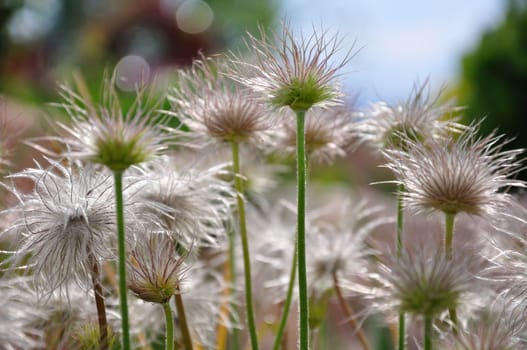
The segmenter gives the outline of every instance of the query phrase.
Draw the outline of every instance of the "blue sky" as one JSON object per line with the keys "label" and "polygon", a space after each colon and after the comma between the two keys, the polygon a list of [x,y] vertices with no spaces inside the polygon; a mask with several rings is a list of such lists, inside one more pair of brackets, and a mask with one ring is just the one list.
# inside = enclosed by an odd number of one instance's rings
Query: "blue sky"
{"label": "blue sky", "polygon": [[462,55],[476,45],[483,31],[496,25],[502,19],[506,2],[502,0],[445,0],[441,1],[391,0],[286,0],[282,4],[282,16],[289,22],[293,29],[309,33],[313,27],[328,27],[344,35],[344,45],[351,46],[355,41],[355,47],[361,49],[346,68],[344,83],[348,92],[359,93],[359,103],[363,105],[380,99],[392,102],[406,99],[416,80],[422,81],[429,77],[434,88],[455,83]]}

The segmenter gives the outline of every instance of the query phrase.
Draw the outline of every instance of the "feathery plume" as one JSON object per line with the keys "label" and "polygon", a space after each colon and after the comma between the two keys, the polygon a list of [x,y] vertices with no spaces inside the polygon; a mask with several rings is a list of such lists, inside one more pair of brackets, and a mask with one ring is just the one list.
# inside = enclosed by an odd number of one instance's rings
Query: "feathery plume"
{"label": "feathery plume", "polygon": [[269,37],[262,30],[260,39],[249,35],[247,45],[250,53],[254,55],[254,63],[248,63],[233,55],[231,59],[234,72],[230,74],[231,77],[262,95],[265,101],[278,108],[288,106],[295,111],[305,111],[314,106],[328,106],[341,103],[341,95],[338,85],[334,83],[338,70],[345,66],[353,56],[350,49],[334,66],[331,61],[338,55],[342,41],[338,35],[331,35],[326,32],[319,33],[315,30],[309,37],[302,36],[297,40],[287,25],[283,23],[281,34],[274,33]]}

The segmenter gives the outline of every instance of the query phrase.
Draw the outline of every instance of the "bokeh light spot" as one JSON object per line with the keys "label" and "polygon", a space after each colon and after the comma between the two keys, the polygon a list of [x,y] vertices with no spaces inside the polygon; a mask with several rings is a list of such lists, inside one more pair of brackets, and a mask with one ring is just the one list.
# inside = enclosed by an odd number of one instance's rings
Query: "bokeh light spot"
{"label": "bokeh light spot", "polygon": [[179,28],[181,31],[191,34],[197,34],[206,31],[212,23],[214,18],[214,13],[208,4],[201,0],[186,0],[177,8],[176,15],[176,21]]}
{"label": "bokeh light spot", "polygon": [[133,91],[138,89],[145,85],[148,81],[150,76],[150,67],[147,61],[143,57],[135,55],[130,55],[122,58],[116,65],[115,72],[116,83],[117,87],[123,91]]}

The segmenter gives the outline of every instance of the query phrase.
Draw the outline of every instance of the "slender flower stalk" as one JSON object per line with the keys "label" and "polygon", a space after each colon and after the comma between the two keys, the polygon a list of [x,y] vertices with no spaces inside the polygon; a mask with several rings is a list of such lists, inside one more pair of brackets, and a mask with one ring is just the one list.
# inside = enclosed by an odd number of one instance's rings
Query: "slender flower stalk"
{"label": "slender flower stalk", "polygon": [[[404,190],[404,185],[400,184],[398,185],[397,202],[397,232],[396,237],[397,253],[400,257],[403,253],[403,242],[404,216],[403,199],[401,194]],[[406,321],[404,312],[400,312],[398,322],[398,350],[404,350],[406,345],[406,334],[405,325]]]}
{"label": "slender flower stalk", "polygon": [[433,325],[432,318],[429,316],[425,316],[424,323],[424,339],[423,341],[425,350],[432,350],[432,345]]}
{"label": "slender flower stalk", "polygon": [[273,350],[279,350],[282,343],[285,338],[285,332],[289,313],[293,297],[293,293],[296,280],[297,264],[297,260],[298,256],[296,251],[297,245],[295,243],[295,249],[293,253],[289,280],[285,302],[284,302],[280,319],[280,321],[273,345]]}
{"label": "slender flower stalk", "polygon": [[118,262],[119,284],[119,290],[121,314],[121,323],[123,348],[126,350],[131,349],[130,336],[130,331],[128,310],[127,291],[126,266],[125,235],[123,199],[122,172],[120,171],[114,171],[115,200],[116,206],[117,228],[118,250]]}
{"label": "slender flower stalk", "polygon": [[100,267],[95,257],[91,254],[90,259],[92,263],[92,272],[91,270],[95,302],[98,316],[99,334],[100,337],[99,344],[100,349],[103,350],[108,349],[109,342],[108,333],[108,324],[106,314],[106,309],[103,291],[103,287],[100,280]]}
{"label": "slender flower stalk", "polygon": [[357,323],[354,318],[353,311],[351,307],[345,299],[341,290],[339,283],[338,277],[336,272],[334,270],[333,275],[333,282],[336,294],[340,305],[342,310],[346,316],[346,319],[351,323],[353,333],[356,334],[364,350],[370,350],[371,346],[367,337],[363,330]]}
{"label": "slender flower stalk", "polygon": [[259,348],[252,296],[252,281],[250,263],[250,258],[248,238],[246,223],[245,208],[245,203],[243,197],[243,187],[242,178],[240,173],[239,144],[234,141],[231,144],[232,150],[233,170],[235,178],[235,188],[237,192],[237,200],[239,220],[240,235],[241,239],[244,264],[245,292],[246,311],[247,319],[251,342],[252,349],[256,350]]}
{"label": "slender flower stalk", "polygon": [[457,214],[449,213],[445,212],[445,257],[450,260],[453,258],[453,249],[452,245],[454,232],[455,216]]}
{"label": "slender flower stalk", "polygon": [[165,350],[174,350],[174,325],[172,313],[169,302],[162,305],[164,306],[163,307],[165,316],[166,326],[165,348]]}
{"label": "slender flower stalk", "polygon": [[181,292],[178,290],[174,296],[176,307],[178,315],[179,324],[182,336],[183,344],[185,350],[193,350],[192,336],[191,338],[188,324]]}
{"label": "slender flower stalk", "polygon": [[307,278],[306,259],[306,249],[305,214],[306,170],[305,139],[304,128],[304,123],[305,111],[297,111],[297,203],[297,245],[296,250],[298,265],[299,301],[300,317],[299,321],[300,333],[300,349],[305,350],[309,349],[309,309],[308,311],[309,304]]}

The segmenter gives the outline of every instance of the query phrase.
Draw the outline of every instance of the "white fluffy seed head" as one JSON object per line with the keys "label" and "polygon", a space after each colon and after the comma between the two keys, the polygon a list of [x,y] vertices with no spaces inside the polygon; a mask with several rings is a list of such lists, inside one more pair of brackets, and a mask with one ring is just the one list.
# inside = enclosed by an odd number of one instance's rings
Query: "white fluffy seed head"
{"label": "white fluffy seed head", "polygon": [[248,142],[254,144],[260,144],[265,138],[266,132],[273,127],[275,119],[270,111],[257,100],[251,90],[228,78],[222,71],[228,69],[223,61],[204,57],[194,62],[191,68],[185,71],[180,71],[177,79],[178,83],[171,91],[168,98],[172,105],[173,113],[190,131],[172,130],[180,139],[187,140],[186,145],[199,148],[220,142]]}
{"label": "white fluffy seed head", "polygon": [[167,232],[151,232],[142,237],[131,252],[127,261],[128,281],[128,288],[139,298],[148,302],[162,304],[166,304],[178,290],[182,274],[184,271],[184,261],[185,255],[179,256],[177,252],[177,245]]}
{"label": "white fluffy seed head", "polygon": [[[355,141],[354,128],[356,124],[353,118],[353,113],[340,107],[328,109],[316,108],[311,109],[306,113],[305,122],[305,142],[306,152],[310,161],[314,161],[322,163],[330,163],[337,158],[344,157],[352,148]],[[294,155],[296,151],[296,118],[289,115],[284,115],[272,138],[271,148],[282,154],[283,152]]]}
{"label": "white fluffy seed head", "polygon": [[[56,105],[65,111],[71,119],[72,124],[58,123],[59,127],[64,131],[65,135],[58,137],[44,137],[39,140],[51,140],[64,144],[68,149],[62,153],[67,157],[104,165],[113,171],[121,172],[133,165],[147,161],[166,150],[168,144],[172,136],[162,130],[162,126],[167,120],[167,116],[159,115],[156,109],[157,103],[152,96],[147,96],[147,90],[140,90],[136,92],[135,101],[125,110],[115,86],[115,74],[109,79],[105,79],[103,87],[103,96],[101,102],[94,102],[80,83],[77,91],[65,85],[61,85],[60,93],[64,101]],[[30,143],[41,150],[51,154],[55,153],[36,144],[38,138]]]}
{"label": "white fluffy seed head", "polygon": [[18,197],[19,203],[8,211],[16,213],[16,220],[8,231],[16,234],[18,243],[14,255],[7,260],[16,264],[27,259],[26,271],[34,273],[36,285],[40,291],[50,292],[63,286],[72,280],[87,289],[91,289],[91,273],[94,263],[101,259],[113,257],[112,241],[115,230],[115,215],[112,177],[98,165],[86,165],[75,163],[67,167],[57,162],[52,162],[51,166],[45,169],[40,167],[25,170],[9,177],[17,179],[28,179],[34,183],[34,190],[27,194],[21,193],[14,187],[9,189]]}
{"label": "white fluffy seed head", "polygon": [[376,149],[383,150],[394,149],[403,151],[406,147],[406,140],[425,143],[435,139],[441,139],[453,132],[456,133],[463,130],[463,126],[457,123],[455,115],[461,108],[455,106],[452,100],[444,103],[439,103],[440,95],[430,95],[429,81],[427,80],[422,84],[416,84],[409,99],[399,104],[392,105],[382,102],[373,105],[370,111],[366,113],[364,120],[357,127],[359,137],[366,142],[372,144]]}
{"label": "white fluffy seed head", "polygon": [[379,311],[384,311],[393,316],[403,312],[413,315],[434,318],[450,308],[457,308],[470,301],[473,295],[472,291],[478,290],[476,280],[470,269],[474,262],[468,257],[456,257],[449,259],[445,256],[444,252],[435,245],[428,245],[419,250],[406,252],[399,255],[393,251],[381,257],[379,262],[373,266],[363,287],[362,292],[366,292],[364,297],[372,299],[372,312]]}
{"label": "white fluffy seed head", "polygon": [[331,61],[336,58],[340,50],[342,40],[336,35],[316,31],[308,37],[301,35],[299,39],[295,38],[291,30],[283,23],[281,34],[274,33],[270,37],[261,30],[261,38],[248,37],[247,46],[254,59],[254,63],[249,63],[231,54],[234,72],[229,74],[235,79],[260,94],[265,101],[271,105],[278,108],[287,106],[296,111],[305,111],[314,106],[327,106],[341,103],[341,94],[338,86],[334,81],[339,70],[348,63],[352,56],[350,51],[339,61],[333,65]]}
{"label": "white fluffy seed head", "polygon": [[386,166],[394,172],[397,178],[396,183],[404,185],[405,190],[401,193],[406,207],[416,212],[428,212],[441,211],[449,214],[466,213],[479,216],[492,217],[511,201],[511,197],[505,191],[511,187],[525,187],[525,182],[513,179],[514,175],[522,168],[520,156],[524,150],[501,150],[507,142],[502,135],[497,136],[493,134],[483,137],[477,137],[478,124],[474,124],[463,134],[458,138],[452,138],[442,141],[433,141],[425,144],[407,140],[407,151],[389,150],[385,152],[388,162]]}
{"label": "white fluffy seed head", "polygon": [[185,169],[178,169],[177,160],[166,155],[148,163],[143,167],[136,169],[136,173],[131,173],[130,179],[140,187],[139,196],[143,203],[144,212],[153,214],[157,217],[156,221],[161,224],[163,230],[170,232],[176,242],[187,250],[192,249],[192,254],[197,254],[202,247],[216,247],[226,239],[227,228],[231,220],[231,209],[235,196],[231,185],[221,180],[221,176],[227,174],[224,166],[217,166],[201,169],[197,166],[193,168],[187,164]]}

